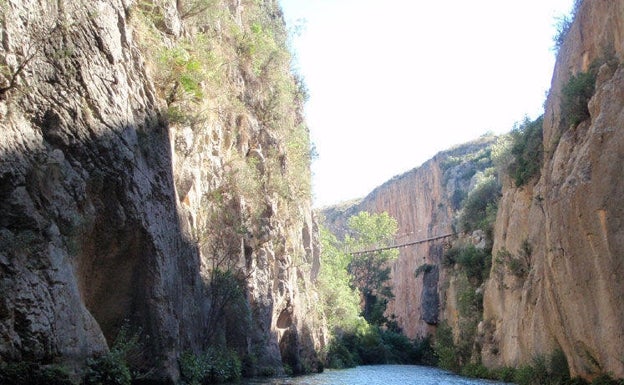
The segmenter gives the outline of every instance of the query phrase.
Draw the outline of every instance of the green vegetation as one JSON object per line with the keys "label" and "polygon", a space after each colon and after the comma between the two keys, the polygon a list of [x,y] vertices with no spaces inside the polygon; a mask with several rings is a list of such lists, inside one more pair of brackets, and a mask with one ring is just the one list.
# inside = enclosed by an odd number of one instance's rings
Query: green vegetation
{"label": "green vegetation", "polygon": [[522,279],[526,278],[529,272],[531,266],[532,248],[528,240],[525,240],[519,253],[516,256],[504,248],[500,249],[497,254],[495,260],[496,267],[495,270],[500,281],[505,273],[500,269],[504,268],[516,277]]}
{"label": "green vegetation", "polygon": [[445,322],[440,323],[436,331],[434,350],[439,361],[439,365],[445,369],[454,371],[459,373],[464,366],[472,362],[473,356],[478,356],[480,352],[475,344],[477,330],[477,326],[482,317],[483,305],[482,306],[483,298],[479,288],[480,282],[476,287],[460,269],[453,279],[457,294],[455,306],[458,311],[457,333],[453,333],[452,328]]}
{"label": "green vegetation", "polygon": [[538,356],[534,357],[531,363],[520,367],[515,370],[513,380],[519,385],[564,385],[570,382],[569,370],[566,358],[561,350],[557,350],[548,356]]}
{"label": "green vegetation", "polygon": [[436,331],[434,347],[435,354],[438,360],[438,366],[444,369],[457,372],[461,369],[458,363],[456,347],[454,340],[452,328],[445,322],[441,322],[437,327]]}
{"label": "green vegetation", "polygon": [[455,244],[444,254],[443,265],[445,267],[451,267],[458,264],[471,282],[478,286],[488,277],[491,264],[491,257],[487,249],[478,248],[471,244],[467,245],[461,244]]}
{"label": "green vegetation", "polygon": [[478,324],[482,320],[483,304],[482,285],[489,275],[492,259],[491,254],[494,223],[501,191],[501,187],[495,172],[495,152],[496,146],[492,145],[478,152],[478,163],[471,167],[466,167],[465,162],[459,162],[456,170],[462,172],[458,175],[465,179],[472,188],[451,197],[459,212],[456,220],[460,231],[483,238],[483,243],[477,246],[465,240],[456,241],[452,247],[445,252],[441,265],[447,270],[446,281],[442,285],[453,288],[454,296],[442,297],[442,301],[454,301],[450,306],[457,309],[457,322],[452,326],[445,322],[438,324],[435,338],[434,349],[440,367],[457,372],[472,371],[475,376],[480,368],[472,363],[480,354],[480,346],[476,341]]}
{"label": "green vegetation", "polygon": [[87,361],[88,366],[85,377],[84,382],[85,385],[130,385],[132,378],[130,371],[121,352],[117,351],[111,351],[109,353],[96,358],[90,359]]}
{"label": "green vegetation", "polygon": [[7,385],[74,385],[70,378],[69,373],[65,368],[55,365],[46,365],[46,366],[31,362],[18,362],[14,363],[0,363],[0,384]]}
{"label": "green vegetation", "polygon": [[517,187],[525,185],[532,179],[539,176],[541,167],[543,163],[543,136],[542,132],[543,122],[543,115],[533,121],[526,118],[521,124],[516,126],[511,132],[511,145],[510,152],[511,160],[507,169],[509,175],[513,180]]}
{"label": "green vegetation", "polygon": [[[451,205],[453,210],[459,210],[462,206],[463,202],[467,196],[471,179],[476,175],[482,175],[492,167],[492,146],[486,146],[475,152],[462,153],[466,151],[461,147],[455,150],[450,150],[448,155],[443,158],[440,165],[443,175],[443,182],[446,186],[452,178],[454,182],[453,193],[451,197]],[[490,142],[493,140],[491,136],[486,135],[481,138],[474,144],[480,144],[480,142]]]}
{"label": "green vegetation", "polygon": [[317,283],[320,299],[332,336],[326,355],[325,364],[331,368],[341,368],[372,364],[404,364],[413,363],[433,364],[435,360],[429,339],[413,341],[402,334],[393,320],[386,318],[385,313],[387,301],[392,295],[392,288],[388,285],[389,269],[388,263],[398,256],[396,250],[374,251],[353,255],[345,250],[357,251],[370,250],[386,246],[393,240],[397,227],[396,221],[387,214],[372,214],[362,212],[348,220],[349,234],[342,243],[326,229],[321,229],[322,255],[322,264]]}
{"label": "green vegetation", "polygon": [[[530,362],[517,368],[505,367],[490,370],[478,362],[473,362],[462,365],[458,364],[456,348],[453,339],[451,328],[443,324],[439,327],[436,337],[435,349],[439,359],[439,366],[443,368],[457,372],[464,376],[508,382],[512,382],[518,385],[590,385],[587,381],[579,377],[571,378],[567,360],[562,350],[555,350],[552,354],[536,356]],[[592,380],[591,385],[623,385],[624,380],[617,380],[607,374],[601,374]]]}
{"label": "green vegetation", "polygon": [[177,1],[177,5],[179,14],[182,19],[186,19],[198,16],[204,14],[216,4],[216,0],[186,0],[182,1]]}
{"label": "green vegetation", "polygon": [[128,385],[134,380],[139,380],[150,374],[140,371],[140,362],[143,347],[140,341],[141,331],[131,333],[128,326],[124,325],[119,332],[114,342],[109,351],[105,354],[91,358],[87,360],[87,367],[83,381],[84,385]]}
{"label": "green vegetation", "polygon": [[428,263],[421,265],[415,270],[415,275],[416,279],[418,277],[422,274],[426,274],[432,271],[436,268],[436,265],[432,264],[426,264]]}
{"label": "green vegetation", "polygon": [[216,267],[211,273],[211,277],[207,289],[207,294],[210,300],[211,305],[208,314],[207,336],[215,346],[222,347],[226,345],[239,347],[246,345],[246,338],[249,334],[249,330],[251,326],[251,310],[247,301],[245,293],[242,279],[236,276],[233,269],[223,271]]}
{"label": "green vegetation", "polygon": [[429,339],[411,340],[399,332],[388,330],[362,323],[359,327],[354,330],[335,336],[328,349],[326,361],[328,368],[345,368],[360,365],[391,364],[415,364],[434,365],[436,361]]}
{"label": "green vegetation", "polygon": [[[249,273],[241,264],[241,247],[249,265],[254,257],[249,241],[272,242],[275,253],[290,254],[298,269],[307,269],[296,247],[283,242],[300,225],[302,203],[311,197],[310,164],[314,152],[303,117],[303,104],[307,97],[304,82],[291,68],[291,57],[287,46],[288,34],[276,2],[241,0],[236,8],[216,0],[177,0],[175,5],[182,23],[181,27],[167,19],[172,11],[159,1],[140,0],[130,8],[130,19],[146,63],[147,74],[153,79],[156,95],[163,106],[162,117],[172,134],[177,136],[174,149],[181,157],[190,156],[200,148],[218,161],[204,158],[200,167],[208,176],[210,189],[198,204],[198,214],[191,230],[207,266],[203,284],[207,301],[207,350],[190,353],[180,361],[189,382],[221,381],[224,377],[214,371],[230,359],[215,356],[211,348],[238,353],[244,374],[275,374],[275,368],[258,368],[257,357],[262,349],[249,345],[252,328],[252,313],[245,289]],[[284,218],[285,225],[273,226],[275,217]]]}
{"label": "green vegetation", "polygon": [[[616,379],[611,376],[611,375],[603,373],[596,377],[594,379],[591,384],[592,385],[624,385],[624,379]],[[579,384],[581,383],[577,381],[575,384]]]}
{"label": "green vegetation", "polygon": [[348,219],[348,224],[351,233],[345,237],[345,244],[348,250],[357,251],[375,250],[353,254],[347,268],[351,276],[351,284],[358,289],[363,299],[364,305],[363,317],[373,325],[382,326],[388,321],[384,315],[388,301],[393,297],[392,289],[388,284],[390,277],[390,263],[398,257],[398,249],[378,250],[378,249],[392,244],[398,227],[396,220],[385,213],[372,215],[367,212],[362,212]]}
{"label": "green vegetation", "polygon": [[[250,221],[263,214],[264,204],[258,198],[276,193],[296,215],[293,203],[311,197],[310,163],[314,153],[307,126],[303,122],[302,108],[307,96],[304,82],[291,68],[291,56],[287,47],[288,34],[281,18],[265,4],[252,0],[243,0],[245,12],[235,16],[217,0],[180,0],[176,4],[186,30],[194,32],[174,38],[165,20],[165,10],[159,2],[141,1],[132,9],[132,21],[138,33],[142,49],[150,64],[151,73],[160,98],[166,102],[166,114],[169,124],[190,127],[194,130],[212,130],[214,126],[232,127],[232,135],[224,145],[233,147],[223,154],[234,167],[224,169],[226,173],[245,173],[244,163],[255,163],[248,168],[257,168],[254,189],[239,185],[249,179],[240,174],[231,179],[238,194],[244,196],[250,210],[258,210],[243,219]],[[250,152],[258,142],[263,148]],[[262,146],[266,140],[271,144]]]}
{"label": "green vegetation", "polygon": [[[444,158],[441,164],[442,171],[445,172],[451,168],[464,164],[469,166],[462,170],[461,177],[463,179],[469,179],[479,171],[487,169],[491,166],[491,148],[488,146],[476,152],[473,152],[462,156],[450,155]],[[482,140],[492,140],[487,136],[482,138]]]}
{"label": "green vegetation", "polygon": [[235,381],[241,378],[242,370],[242,364],[237,354],[233,351],[226,349],[212,348],[202,354],[198,355],[189,352],[185,352],[180,358],[180,371],[183,382],[187,385],[200,385],[210,383],[219,383]]}
{"label": "green vegetation", "polygon": [[330,231],[325,228],[321,227],[321,244],[323,261],[317,282],[318,286],[324,313],[328,323],[329,330],[335,333],[341,330],[354,330],[363,322],[360,316],[359,297],[357,290],[350,285],[351,278],[348,272],[348,267],[350,260],[350,256],[344,252],[342,245]]}
{"label": "green vegetation", "polygon": [[[86,369],[83,374],[82,385],[130,385],[132,381],[137,381],[145,378],[151,373],[140,370],[143,345],[139,342],[142,332],[131,333],[129,327],[124,325],[119,332],[113,344],[108,352],[95,357],[89,358],[86,362]],[[38,362],[21,362],[17,363],[0,363],[0,384],[8,385],[76,385],[66,368],[56,365],[43,365]]]}
{"label": "green vegetation", "polygon": [[572,10],[569,15],[565,15],[557,19],[556,27],[557,31],[553,39],[555,45],[554,49],[557,53],[562,46],[575,18],[575,17],[583,2],[583,0],[575,0]]}
{"label": "green vegetation", "polygon": [[563,86],[562,93],[561,115],[566,127],[575,126],[586,120],[590,117],[588,103],[594,93],[595,89],[596,75],[597,71],[594,67],[587,72],[581,72],[571,76],[567,83]]}
{"label": "green vegetation", "polygon": [[491,235],[492,227],[496,218],[497,206],[500,195],[500,185],[492,172],[480,174],[475,187],[468,193],[461,209],[459,217],[459,224],[461,229],[466,232],[470,232],[476,230],[483,230],[486,234]]}

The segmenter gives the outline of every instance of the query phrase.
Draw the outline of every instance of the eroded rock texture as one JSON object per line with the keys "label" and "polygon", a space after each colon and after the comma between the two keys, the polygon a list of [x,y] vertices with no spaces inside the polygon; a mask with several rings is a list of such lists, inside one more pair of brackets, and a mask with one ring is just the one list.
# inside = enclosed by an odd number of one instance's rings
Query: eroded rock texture
{"label": "eroded rock texture", "polygon": [[[134,330],[142,329],[143,367],[153,369],[152,378],[177,380],[179,355],[186,350],[198,353],[218,342],[257,359],[257,366],[280,372],[285,361],[296,371],[315,369],[317,351],[324,342],[322,322],[310,312],[313,290],[307,290],[318,271],[318,239],[306,195],[279,193],[267,188],[271,161],[286,170],[292,161],[284,148],[294,122],[302,124],[300,107],[291,109],[278,134],[263,114],[262,96],[274,91],[271,82],[234,59],[224,78],[240,91],[230,97],[239,101],[236,112],[215,98],[209,100],[213,112],[197,120],[172,119],[174,88],[168,90],[153,56],[145,53],[154,36],[167,36],[163,47],[175,47],[176,39],[191,38],[199,28],[189,24],[192,8],[178,8],[186,2],[155,2],[149,11],[158,12],[159,30],[150,35],[140,28],[144,10],[131,1],[2,1],[0,120],[0,361],[28,360],[46,363],[59,362],[80,368],[88,357],[106,351],[124,323]],[[233,319],[215,318],[215,297],[210,284],[215,269],[230,269],[241,282],[251,321],[240,335]],[[275,2],[222,1],[213,6],[245,31],[244,12],[253,12],[283,25]],[[245,190],[239,186],[249,178],[238,172],[240,162],[255,165],[255,187]],[[232,88],[211,88],[213,94],[230,93]],[[223,47],[228,47],[226,36],[215,33]],[[280,75],[294,84],[287,70]],[[212,32],[222,25],[212,20]]]}
{"label": "eroded rock texture", "polygon": [[[482,354],[485,363],[490,366],[515,365],[529,361],[535,355],[552,353],[557,348],[565,353],[573,375],[591,376],[601,372],[609,372],[618,377],[624,376],[624,300],[624,285],[622,281],[624,235],[622,199],[624,188],[621,163],[624,158],[624,69],[622,65],[624,33],[624,1],[587,0],[583,3],[559,53],[545,112],[544,135],[545,157],[540,179],[522,188],[505,186],[496,221],[494,255],[504,249],[513,254],[519,254],[525,245],[530,245],[529,263],[530,271],[526,277],[519,277],[495,264],[485,292],[483,330],[487,341]],[[597,75],[594,94],[589,101],[589,118],[576,125],[570,123],[562,107],[563,89],[573,75],[594,70]]]}

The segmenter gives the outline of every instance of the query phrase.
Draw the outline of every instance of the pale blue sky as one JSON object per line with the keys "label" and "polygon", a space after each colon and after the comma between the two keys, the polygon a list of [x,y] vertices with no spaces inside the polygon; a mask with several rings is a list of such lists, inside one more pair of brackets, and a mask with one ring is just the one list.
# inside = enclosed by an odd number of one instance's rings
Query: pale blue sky
{"label": "pale blue sky", "polygon": [[457,144],[472,140],[489,131],[497,133],[507,132],[526,115],[536,118],[540,113],[550,82],[554,63],[553,40],[556,18],[570,11],[573,0],[383,0],[280,0],[289,26],[294,26],[298,19],[305,19],[303,33],[293,42],[299,72],[303,75],[310,92],[310,99],[306,106],[306,117],[319,157],[313,164],[314,205],[318,207],[364,196],[390,178],[418,166],[438,152]]}

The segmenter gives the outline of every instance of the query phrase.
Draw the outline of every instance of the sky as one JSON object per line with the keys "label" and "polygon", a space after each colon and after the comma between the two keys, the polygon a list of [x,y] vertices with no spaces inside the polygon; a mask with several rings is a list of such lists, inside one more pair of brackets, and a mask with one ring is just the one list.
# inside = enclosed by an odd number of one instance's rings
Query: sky
{"label": "sky", "polygon": [[311,97],[305,107],[306,119],[318,156],[313,163],[313,206],[320,207],[364,196],[389,179],[417,167],[440,151],[477,138],[486,133],[504,134],[525,117],[535,118],[542,114],[546,93],[550,86],[555,57],[553,46],[557,18],[570,12],[572,0],[280,0],[289,28],[301,30],[292,40],[295,70],[303,76]]}

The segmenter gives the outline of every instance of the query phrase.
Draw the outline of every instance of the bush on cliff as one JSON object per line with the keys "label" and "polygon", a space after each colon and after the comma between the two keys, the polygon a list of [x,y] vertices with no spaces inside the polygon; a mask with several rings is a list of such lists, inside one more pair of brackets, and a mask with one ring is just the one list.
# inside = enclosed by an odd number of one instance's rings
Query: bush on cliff
{"label": "bush on cliff", "polygon": [[563,96],[561,108],[561,115],[565,125],[568,127],[577,125],[590,117],[588,103],[595,91],[596,71],[593,69],[587,72],[582,72],[571,76],[569,80],[564,86],[562,90]]}
{"label": "bush on cliff", "polygon": [[30,362],[20,362],[16,363],[6,363],[0,364],[0,384],[5,385],[74,385],[70,378],[68,371],[63,367],[54,365],[46,366]]}
{"label": "bush on cliff", "polygon": [[512,141],[511,150],[512,160],[508,167],[507,171],[517,187],[525,185],[532,179],[539,176],[543,160],[543,133],[542,129],[543,123],[543,115],[533,121],[527,118],[519,125],[514,128],[511,133]]}
{"label": "bush on cliff", "polygon": [[467,278],[477,287],[488,277],[492,259],[488,249],[484,249],[478,248],[471,244],[466,245],[457,243],[444,254],[443,265],[445,267],[451,267],[458,264],[462,270],[466,273]]}
{"label": "bush on cliff", "polygon": [[459,218],[460,227],[463,231],[468,232],[480,229],[489,234],[496,215],[498,199],[500,195],[500,186],[494,175],[482,175],[475,186],[469,193],[464,202]]}
{"label": "bush on cliff", "polygon": [[573,8],[569,15],[562,16],[557,19],[556,28],[556,33],[553,37],[554,45],[554,49],[557,53],[563,44],[568,33],[572,25],[572,23],[579,9],[583,2],[583,0],[575,0],[574,3]]}

